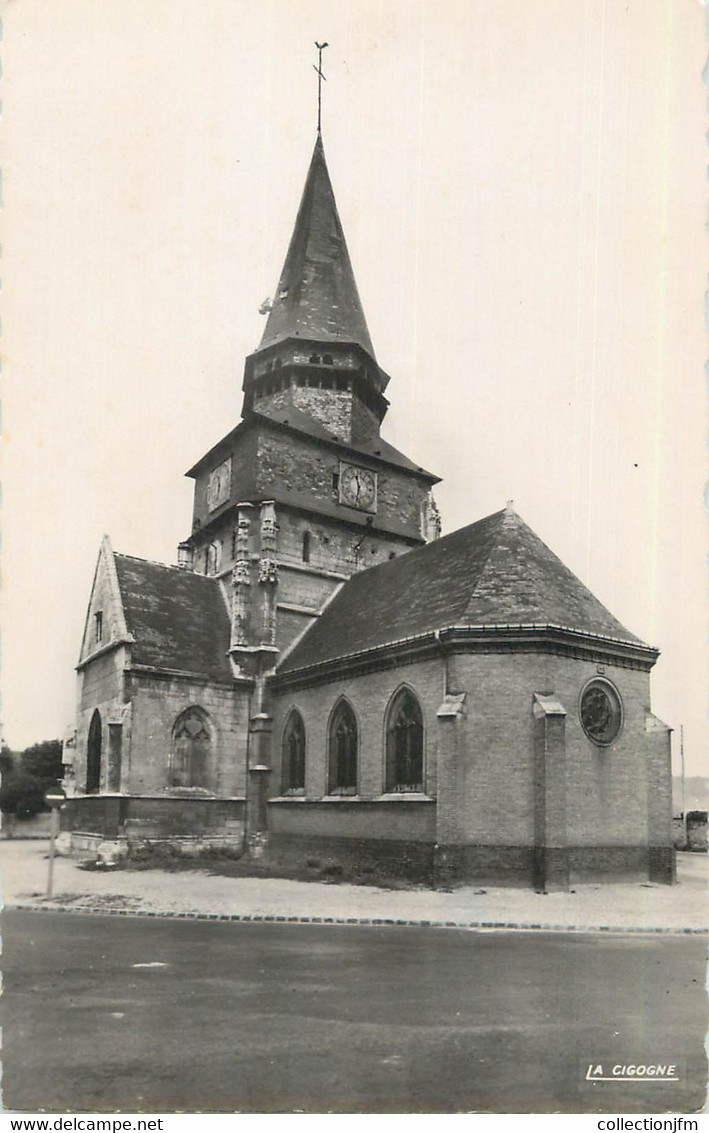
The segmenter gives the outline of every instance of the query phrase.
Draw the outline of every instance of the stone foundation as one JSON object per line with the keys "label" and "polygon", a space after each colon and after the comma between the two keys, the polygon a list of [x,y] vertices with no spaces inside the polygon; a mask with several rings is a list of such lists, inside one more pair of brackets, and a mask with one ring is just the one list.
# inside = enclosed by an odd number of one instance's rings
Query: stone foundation
{"label": "stone foundation", "polygon": [[60,810],[61,830],[71,836],[71,852],[81,856],[93,856],[102,841],[124,841],[130,844],[152,844],[168,842],[187,852],[196,852],[207,847],[222,847],[230,849],[244,849],[244,799],[198,798],[163,796],[96,795],[71,798]]}

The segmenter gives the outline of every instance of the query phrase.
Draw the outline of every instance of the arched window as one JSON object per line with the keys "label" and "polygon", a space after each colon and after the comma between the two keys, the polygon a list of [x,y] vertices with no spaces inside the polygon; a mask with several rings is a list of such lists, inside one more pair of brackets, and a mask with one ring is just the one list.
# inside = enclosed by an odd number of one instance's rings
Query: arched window
{"label": "arched window", "polygon": [[101,771],[102,724],[99,712],[95,710],[92,717],[89,729],[87,743],[86,784],[86,794],[98,793],[100,789]]}
{"label": "arched window", "polygon": [[310,562],[310,557],[311,537],[309,532],[305,530],[302,540],[302,561],[306,563]]}
{"label": "arched window", "polygon": [[357,725],[351,706],[342,699],[337,705],[330,720],[328,749],[329,757],[329,793],[357,794]]}
{"label": "arched window", "polygon": [[306,741],[304,724],[300,713],[294,709],[288,717],[283,735],[282,752],[282,780],[284,793],[305,791],[305,763]]}
{"label": "arched window", "polygon": [[414,694],[408,688],[403,688],[395,696],[391,703],[387,717],[386,746],[386,791],[423,791],[423,721],[420,706]]}
{"label": "arched window", "polygon": [[173,731],[173,751],[170,772],[170,787],[209,787],[209,770],[212,738],[206,714],[203,710],[197,707],[190,707],[177,718]]}

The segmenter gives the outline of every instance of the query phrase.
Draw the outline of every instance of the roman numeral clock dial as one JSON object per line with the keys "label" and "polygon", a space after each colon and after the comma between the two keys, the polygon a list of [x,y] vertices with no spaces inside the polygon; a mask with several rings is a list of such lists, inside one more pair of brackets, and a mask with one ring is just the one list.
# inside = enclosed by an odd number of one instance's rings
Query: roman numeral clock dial
{"label": "roman numeral clock dial", "polygon": [[348,506],[369,512],[375,512],[377,505],[377,475],[369,469],[354,465],[341,463],[339,483],[340,489],[340,502]]}

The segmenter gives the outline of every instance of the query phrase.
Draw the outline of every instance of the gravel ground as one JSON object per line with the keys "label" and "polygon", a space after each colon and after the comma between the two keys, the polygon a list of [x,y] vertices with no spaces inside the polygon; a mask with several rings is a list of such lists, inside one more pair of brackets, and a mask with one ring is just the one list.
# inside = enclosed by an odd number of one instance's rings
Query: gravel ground
{"label": "gravel ground", "polygon": [[678,884],[674,886],[637,883],[579,885],[575,892],[540,895],[528,890],[504,888],[461,888],[448,893],[422,889],[392,891],[373,887],[267,878],[230,878],[211,874],[208,866],[200,871],[168,872],[161,870],[98,872],[80,870],[75,859],[60,857],[55,860],[54,898],[46,899],[47,842],[17,840],[0,842],[1,900],[8,905],[118,909],[164,913],[270,916],[421,920],[466,923],[495,922],[524,927],[611,928],[706,929],[709,922],[707,896],[709,856],[696,854],[678,854]]}

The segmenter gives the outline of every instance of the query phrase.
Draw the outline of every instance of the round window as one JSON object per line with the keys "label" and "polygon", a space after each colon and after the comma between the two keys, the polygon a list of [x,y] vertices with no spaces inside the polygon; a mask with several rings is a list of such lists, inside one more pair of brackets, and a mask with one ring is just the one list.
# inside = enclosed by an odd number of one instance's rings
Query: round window
{"label": "round window", "polygon": [[612,743],[618,735],[622,721],[622,707],[619,695],[613,686],[607,681],[594,680],[587,685],[583,691],[580,703],[580,717],[583,728],[589,738],[598,745],[607,745]]}

